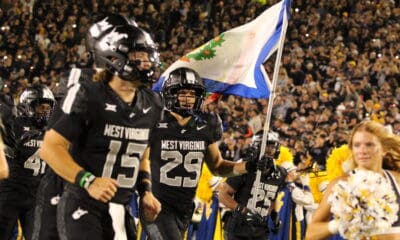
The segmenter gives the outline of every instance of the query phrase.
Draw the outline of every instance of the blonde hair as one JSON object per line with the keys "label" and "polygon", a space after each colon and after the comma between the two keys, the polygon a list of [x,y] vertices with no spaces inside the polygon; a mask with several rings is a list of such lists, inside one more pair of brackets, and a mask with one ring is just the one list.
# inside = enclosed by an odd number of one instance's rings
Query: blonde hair
{"label": "blonde hair", "polygon": [[364,131],[372,134],[376,136],[380,142],[385,153],[383,157],[383,168],[391,170],[400,171],[400,136],[395,135],[390,132],[380,123],[369,120],[368,121],[364,121],[359,124],[355,126],[350,136],[349,146],[351,150],[353,146],[353,137],[356,132]]}
{"label": "blonde hair", "polygon": [[93,80],[95,82],[108,82],[112,79],[113,75],[108,71],[107,70],[103,70],[98,72],[94,75]]}

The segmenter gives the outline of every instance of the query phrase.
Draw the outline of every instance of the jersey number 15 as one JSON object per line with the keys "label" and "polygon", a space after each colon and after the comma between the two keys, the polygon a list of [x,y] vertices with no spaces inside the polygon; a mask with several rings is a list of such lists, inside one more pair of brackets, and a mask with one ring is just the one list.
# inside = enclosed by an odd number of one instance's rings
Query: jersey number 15
{"label": "jersey number 15", "polygon": [[120,163],[120,167],[125,168],[133,168],[133,174],[130,178],[124,174],[118,173],[118,170],[116,170],[117,175],[116,179],[121,187],[126,188],[131,188],[135,185],[137,178],[139,170],[140,159],[142,156],[146,148],[146,144],[141,144],[129,142],[126,148],[124,153],[120,154],[122,142],[118,141],[112,140],[109,146],[109,153],[107,154],[106,161],[104,165],[102,176],[105,177],[112,177],[113,171],[115,166],[114,166],[117,161],[117,157],[121,157]]}

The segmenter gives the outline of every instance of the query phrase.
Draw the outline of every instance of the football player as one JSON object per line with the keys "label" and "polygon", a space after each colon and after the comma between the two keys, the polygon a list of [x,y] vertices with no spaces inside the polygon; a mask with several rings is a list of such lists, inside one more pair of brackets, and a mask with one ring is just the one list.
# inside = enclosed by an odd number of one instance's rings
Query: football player
{"label": "football player", "polygon": [[149,135],[159,120],[163,104],[160,95],[142,87],[150,82],[155,69],[159,64],[156,46],[147,32],[131,25],[121,25],[112,28],[101,36],[96,42],[94,48],[94,59],[103,63],[105,69],[95,75],[92,82],[81,82],[70,87],[63,101],[62,107],[63,113],[46,133],[40,154],[55,172],[67,181],[57,209],[57,225],[60,237],[64,239],[127,239],[124,219],[125,207],[129,202],[136,186],[140,195],[146,220],[153,220],[160,210],[160,204],[150,191],[150,166],[147,160],[149,152],[147,147]]}
{"label": "football player", "polygon": [[15,121],[15,136],[16,142],[13,158],[9,158],[10,172],[10,177],[0,183],[0,239],[8,239],[12,236],[13,229],[19,219],[21,223],[23,234],[26,239],[31,239],[36,193],[40,180],[45,171],[46,163],[40,159],[38,151],[42,143],[44,133],[44,129],[51,113],[55,100],[52,92],[46,85],[34,85],[25,89],[20,98],[19,110],[21,111]]}
{"label": "football player", "polygon": [[204,113],[200,111],[205,95],[205,88],[202,80],[196,71],[188,68],[177,68],[170,73],[163,85],[162,92],[166,107],[161,120],[151,136],[150,143],[150,158],[152,177],[152,185],[153,193],[163,206],[161,212],[153,223],[140,219],[150,239],[181,240],[192,216],[194,204],[195,193],[202,170],[203,162],[205,162],[213,174],[220,176],[230,176],[244,173],[250,169],[255,170],[256,166],[246,166],[246,162],[236,163],[223,159],[219,150],[217,141],[221,139],[222,129],[220,118],[214,114]]}
{"label": "football player", "polygon": [[[86,35],[86,48],[88,51],[88,65],[94,64],[94,67],[84,68],[73,68],[64,76],[60,78],[60,81],[55,91],[55,97],[57,100],[53,113],[48,124],[50,128],[58,119],[62,114],[62,110],[60,106],[62,100],[67,93],[69,88],[78,83],[91,81],[96,72],[96,68],[100,70],[105,67],[105,61],[95,61],[94,54],[94,46],[98,40],[106,33],[116,26],[129,24],[134,26],[138,26],[134,21],[116,14],[107,14],[95,17],[94,23],[89,28]],[[58,238],[56,215],[57,205],[61,195],[64,185],[63,181],[51,168],[47,168],[46,172],[42,179],[38,189],[36,204],[34,229],[33,240],[50,240]]]}
{"label": "football player", "polygon": [[0,117],[1,121],[0,128],[0,132],[1,136],[0,141],[0,179],[8,178],[9,174],[9,167],[7,161],[7,157],[12,158],[14,154],[13,150],[15,145],[14,126],[14,122],[16,115],[16,108],[12,98],[8,95],[6,93],[0,92]]}
{"label": "football player", "polygon": [[[240,239],[267,239],[268,233],[267,218],[270,214],[274,225],[274,230],[278,228],[280,223],[277,213],[274,209],[274,202],[279,191],[286,185],[285,180],[287,174],[284,168],[274,164],[274,160],[278,159],[280,151],[280,146],[278,134],[274,132],[268,132],[265,153],[262,158],[264,161],[258,161],[257,167],[262,173],[260,182],[256,184],[256,174],[253,172],[239,176],[229,178],[220,186],[219,201],[232,211],[232,215],[228,218],[224,228],[227,233],[227,240]],[[259,157],[263,132],[261,131],[254,136],[249,150],[247,151],[248,161],[256,161]],[[254,210],[252,201],[256,201]]]}

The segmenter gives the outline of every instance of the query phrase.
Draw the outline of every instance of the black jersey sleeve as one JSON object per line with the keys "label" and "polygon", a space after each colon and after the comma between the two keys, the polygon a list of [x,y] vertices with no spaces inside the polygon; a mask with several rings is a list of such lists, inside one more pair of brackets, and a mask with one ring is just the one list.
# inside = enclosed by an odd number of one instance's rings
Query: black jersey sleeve
{"label": "black jersey sleeve", "polygon": [[219,115],[215,113],[211,113],[209,119],[210,127],[213,131],[211,142],[215,142],[221,140],[223,131],[222,122],[222,121]]}
{"label": "black jersey sleeve", "polygon": [[51,128],[55,130],[69,141],[72,142],[76,140],[85,127],[85,121],[83,117],[83,116],[76,114],[62,114],[60,118],[58,118]]}
{"label": "black jersey sleeve", "polygon": [[226,179],[226,183],[236,191],[237,191],[244,185],[246,178],[246,174],[243,175],[230,177]]}

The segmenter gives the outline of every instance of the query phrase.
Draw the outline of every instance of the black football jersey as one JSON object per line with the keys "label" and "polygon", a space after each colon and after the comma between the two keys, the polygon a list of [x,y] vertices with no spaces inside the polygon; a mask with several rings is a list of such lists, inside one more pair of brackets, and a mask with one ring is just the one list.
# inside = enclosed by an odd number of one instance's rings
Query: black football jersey
{"label": "black football jersey", "polygon": [[137,88],[134,102],[130,105],[124,102],[105,82],[80,82],[69,88],[68,92],[62,103],[63,113],[51,127],[71,142],[72,146],[71,154],[75,161],[85,169],[97,176],[116,178],[120,186],[115,196],[111,201],[124,204],[128,202],[132,194],[138,176],[140,160],[148,144],[149,136],[151,131],[159,120],[163,104],[160,95],[148,89],[142,88]]}
{"label": "black football jersey", "polygon": [[4,93],[0,93],[0,116],[1,122],[3,127],[0,128],[0,131],[2,139],[5,145],[5,152],[7,156],[8,157],[12,157],[14,154],[15,143],[16,139],[14,129],[14,123],[16,116],[16,107],[14,103],[12,98],[8,95]]}
{"label": "black football jersey", "polygon": [[66,75],[61,77],[58,85],[55,91],[55,95],[56,101],[52,111],[52,113],[47,125],[48,129],[52,126],[62,114],[61,106],[62,102],[61,100],[64,98],[68,91],[68,89],[78,83],[87,82],[91,82],[93,77],[96,72],[94,69],[86,69],[72,68]]}
{"label": "black football jersey", "polygon": [[202,165],[209,145],[221,139],[222,126],[218,115],[206,114],[193,118],[184,126],[180,126],[175,118],[170,112],[165,110],[163,115],[163,119],[158,123],[151,136],[150,143],[150,154],[153,194],[159,199],[163,206],[167,206],[174,209],[178,212],[184,213],[192,210],[192,203],[202,170]]}
{"label": "black football jersey", "polygon": [[256,201],[256,209],[252,209],[259,214],[264,217],[268,215],[268,211],[271,206],[272,202],[276,199],[278,193],[285,185],[286,171],[282,168],[276,165],[277,169],[275,174],[271,176],[269,173],[267,177],[264,173],[260,180],[260,184],[257,190],[255,185],[256,173],[250,173],[239,176],[231,177],[226,180],[226,183],[236,190],[234,198],[238,203],[247,207],[251,209],[253,199],[255,194],[257,194]]}
{"label": "black football jersey", "polygon": [[42,143],[44,134],[42,130],[36,129],[28,125],[22,125],[22,127],[26,127],[21,131],[23,136],[20,136],[16,143],[14,158],[8,160],[10,172],[10,176],[0,183],[0,199],[4,199],[13,200],[31,198],[34,200],[36,195],[36,191],[42,176],[45,172],[46,164],[39,156],[39,149]]}
{"label": "black football jersey", "polygon": [[54,92],[55,98],[60,100],[64,98],[64,97],[67,93],[69,88],[73,86],[74,84],[84,82],[88,82],[92,81],[92,77],[95,75],[96,71],[95,69],[89,68],[73,68],[64,75],[60,77],[59,82]]}

